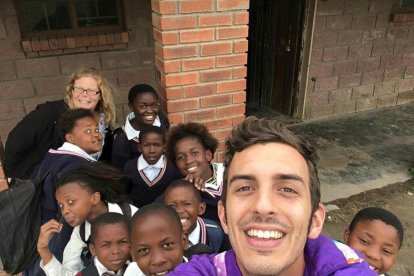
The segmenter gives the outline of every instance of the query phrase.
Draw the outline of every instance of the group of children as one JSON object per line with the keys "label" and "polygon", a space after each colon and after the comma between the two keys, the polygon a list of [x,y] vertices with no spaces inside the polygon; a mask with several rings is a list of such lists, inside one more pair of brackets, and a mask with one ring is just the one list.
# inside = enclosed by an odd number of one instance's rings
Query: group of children
{"label": "group of children", "polygon": [[[194,254],[220,252],[228,248],[229,243],[221,228],[217,213],[217,204],[221,194],[224,168],[222,164],[212,162],[218,143],[205,126],[198,123],[180,124],[171,128],[165,114],[161,112],[157,93],[151,86],[141,84],[133,87],[130,91],[128,98],[132,112],[128,115],[124,126],[115,131],[112,151],[111,166],[96,161],[91,155],[102,150],[102,137],[97,123],[92,113],[83,109],[73,109],[66,112],[59,121],[59,129],[65,142],[61,148],[50,151],[40,167],[55,167],[54,173],[50,174],[43,188],[45,196],[42,203],[42,225],[38,243],[38,250],[41,259],[40,266],[47,275],[102,275],[165,275]],[[404,231],[400,221],[388,211],[378,208],[369,208],[360,211],[345,232],[344,241],[361,252],[372,268],[379,274],[387,272],[394,264],[403,240]],[[62,216],[57,215],[59,209]],[[108,270],[113,274],[105,274]]]}

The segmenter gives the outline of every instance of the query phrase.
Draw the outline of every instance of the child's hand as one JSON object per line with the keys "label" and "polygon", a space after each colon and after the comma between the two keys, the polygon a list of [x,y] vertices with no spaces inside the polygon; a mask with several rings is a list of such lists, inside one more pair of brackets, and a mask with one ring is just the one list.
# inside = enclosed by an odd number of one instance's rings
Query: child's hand
{"label": "child's hand", "polygon": [[59,233],[62,229],[63,224],[61,224],[57,221],[53,219],[51,219],[51,220],[41,226],[37,246],[38,250],[39,249],[47,248],[50,240],[55,233]]}
{"label": "child's hand", "polygon": [[188,174],[185,178],[187,180],[191,182],[197,189],[201,191],[205,191],[205,186],[204,188],[205,181],[200,177],[192,174]]}

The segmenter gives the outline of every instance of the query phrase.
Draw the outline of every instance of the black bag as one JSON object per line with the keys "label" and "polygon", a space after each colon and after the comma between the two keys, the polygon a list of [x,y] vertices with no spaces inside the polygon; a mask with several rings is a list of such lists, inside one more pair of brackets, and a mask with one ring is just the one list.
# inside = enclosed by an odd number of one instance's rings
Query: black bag
{"label": "black bag", "polygon": [[49,170],[41,176],[41,171],[39,168],[34,181],[27,179],[15,179],[10,188],[0,192],[0,260],[3,266],[3,270],[10,274],[16,274],[24,270],[32,264],[38,256],[37,247],[37,243],[40,231],[41,221],[41,205],[43,184],[45,179],[49,173]]}

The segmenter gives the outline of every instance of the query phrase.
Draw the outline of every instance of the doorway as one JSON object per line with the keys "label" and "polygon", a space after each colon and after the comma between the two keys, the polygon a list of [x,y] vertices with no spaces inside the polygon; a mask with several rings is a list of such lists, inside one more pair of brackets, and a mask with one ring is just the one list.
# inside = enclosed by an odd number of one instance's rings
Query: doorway
{"label": "doorway", "polygon": [[250,1],[249,34],[248,70],[247,87],[247,115],[251,115],[260,112],[278,113],[289,117],[293,117],[297,114],[298,96],[298,80],[299,76],[302,39],[307,0],[256,0]]}

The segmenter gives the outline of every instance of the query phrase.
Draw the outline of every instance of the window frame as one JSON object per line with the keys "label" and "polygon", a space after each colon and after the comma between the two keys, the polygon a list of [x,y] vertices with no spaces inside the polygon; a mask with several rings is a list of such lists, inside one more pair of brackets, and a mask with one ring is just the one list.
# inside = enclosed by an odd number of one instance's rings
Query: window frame
{"label": "window frame", "polygon": [[95,26],[91,27],[79,27],[77,21],[77,17],[74,0],[66,0],[69,5],[69,9],[70,23],[72,27],[71,29],[52,30],[40,31],[36,31],[32,32],[28,31],[23,20],[20,9],[18,9],[17,0],[14,0],[15,8],[17,15],[22,39],[29,39],[43,37],[57,36],[61,35],[66,36],[74,36],[94,34],[98,33],[107,32],[121,32],[125,30],[125,18],[123,6],[123,0],[115,0],[117,7],[119,22],[117,25]]}

